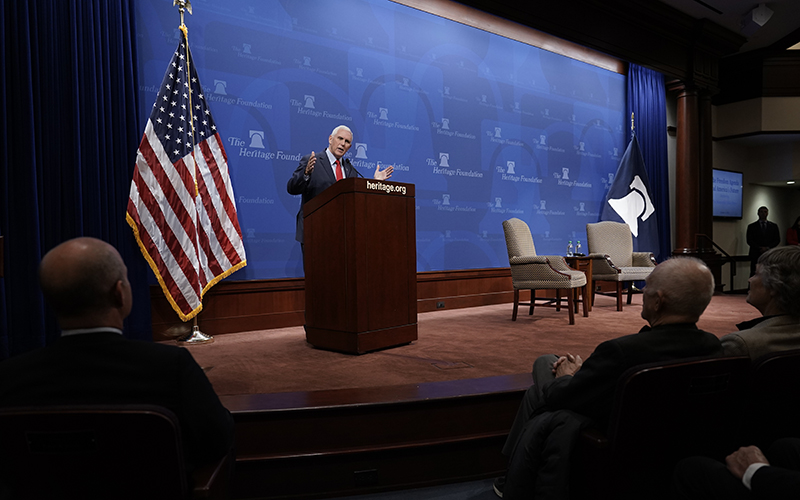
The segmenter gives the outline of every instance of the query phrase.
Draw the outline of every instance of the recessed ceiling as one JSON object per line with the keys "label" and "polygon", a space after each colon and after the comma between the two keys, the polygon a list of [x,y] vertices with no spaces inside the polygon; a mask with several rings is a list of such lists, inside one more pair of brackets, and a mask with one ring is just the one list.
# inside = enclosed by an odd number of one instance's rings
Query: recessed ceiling
{"label": "recessed ceiling", "polygon": [[[800,0],[772,0],[764,3],[773,13],[769,20],[748,37],[747,41],[739,51],[743,52],[768,47],[789,35],[795,34],[797,38],[787,45],[791,46],[800,43]],[[746,14],[761,3],[753,0],[660,0],[663,2],[697,19],[708,19],[738,34],[744,35],[741,30],[741,23]]]}

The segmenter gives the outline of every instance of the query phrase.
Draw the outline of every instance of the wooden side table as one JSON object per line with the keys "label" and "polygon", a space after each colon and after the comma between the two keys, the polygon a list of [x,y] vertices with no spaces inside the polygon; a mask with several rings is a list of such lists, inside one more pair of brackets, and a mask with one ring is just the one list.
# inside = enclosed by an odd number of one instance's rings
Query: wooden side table
{"label": "wooden side table", "polygon": [[586,290],[589,292],[589,297],[583,297],[582,300],[586,301],[588,311],[592,311],[592,302],[591,298],[592,294],[592,268],[593,266],[592,261],[594,260],[586,256],[566,256],[565,260],[569,266],[576,270],[582,271],[586,274],[587,284]]}

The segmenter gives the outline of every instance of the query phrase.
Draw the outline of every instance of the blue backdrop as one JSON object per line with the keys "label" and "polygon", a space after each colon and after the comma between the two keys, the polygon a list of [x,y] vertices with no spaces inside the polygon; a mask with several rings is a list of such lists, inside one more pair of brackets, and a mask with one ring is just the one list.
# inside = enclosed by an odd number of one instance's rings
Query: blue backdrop
{"label": "blue backdrop", "polygon": [[[396,167],[392,180],[416,184],[418,271],[508,266],[501,221],[518,216],[530,225],[539,254],[564,254],[567,240],[585,240],[585,223],[597,221],[603,201],[625,148],[625,76],[384,0],[286,1],[193,1],[194,14],[186,17],[190,44],[205,93],[226,148],[249,265],[228,279],[267,279],[302,276],[300,245],[294,241],[295,216],[301,199],[286,192],[286,182],[303,154],[324,149],[331,130],[338,124],[348,125],[356,134],[349,155],[354,165],[368,178],[379,163]],[[145,123],[178,37],[179,15],[169,0],[138,0],[136,16],[139,81],[140,124]]]}

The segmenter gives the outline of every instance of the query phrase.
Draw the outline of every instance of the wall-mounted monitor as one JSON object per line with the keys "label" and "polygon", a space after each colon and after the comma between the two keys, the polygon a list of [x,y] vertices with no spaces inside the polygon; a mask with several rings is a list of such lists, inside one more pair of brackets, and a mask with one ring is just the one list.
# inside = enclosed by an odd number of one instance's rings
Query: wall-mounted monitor
{"label": "wall-mounted monitor", "polygon": [[718,169],[713,169],[713,217],[742,219],[743,192],[743,173]]}

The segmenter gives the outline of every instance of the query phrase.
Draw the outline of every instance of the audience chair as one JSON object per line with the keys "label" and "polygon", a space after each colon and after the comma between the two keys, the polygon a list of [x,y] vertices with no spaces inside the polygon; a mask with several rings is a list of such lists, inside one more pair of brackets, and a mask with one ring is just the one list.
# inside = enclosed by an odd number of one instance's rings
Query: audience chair
{"label": "audience chair", "polygon": [[199,467],[189,476],[186,471],[177,416],[165,408],[147,405],[92,405],[88,406],[53,406],[0,409],[0,484],[5,484],[13,498],[149,499],[227,498],[227,485],[231,456],[222,457],[217,463]]}
{"label": "audience chair", "polygon": [[527,289],[531,291],[531,297],[530,302],[521,304],[529,306],[529,315],[533,314],[535,302],[535,293],[537,289],[556,289],[556,309],[560,310],[561,289],[567,290],[567,297],[569,313],[569,324],[574,325],[574,309],[577,304],[576,295],[578,289],[583,288],[583,315],[588,317],[587,302],[588,298],[587,289],[587,278],[584,272],[574,270],[568,266],[562,256],[537,256],[530,229],[525,222],[517,218],[513,218],[502,222],[505,235],[514,292],[514,303],[512,317],[512,321],[516,321],[519,302],[519,289]]}
{"label": "audience chair", "polygon": [[573,454],[570,498],[575,499],[663,499],[668,493],[674,465],[682,458],[698,455],[721,459],[739,447],[735,437],[751,364],[748,357],[729,358],[696,358],[667,363],[644,365],[630,369],[620,377],[615,394],[614,408],[606,432],[589,427],[583,431]]}
{"label": "audience chair", "polygon": [[800,437],[800,349],[770,353],[754,361],[752,369],[750,392],[746,402],[746,411],[743,421],[741,445],[755,445],[764,449],[777,439],[785,437]]}
{"label": "audience chair", "polygon": [[[592,294],[592,304],[594,300],[597,281],[607,281],[614,282],[616,286],[617,311],[622,311],[622,288],[623,282],[630,282],[646,279],[656,265],[655,258],[651,252],[633,252],[633,246],[632,235],[628,224],[609,221],[604,221],[586,225],[589,257],[593,259],[591,282]],[[628,283],[627,305],[631,304],[633,284]]]}

